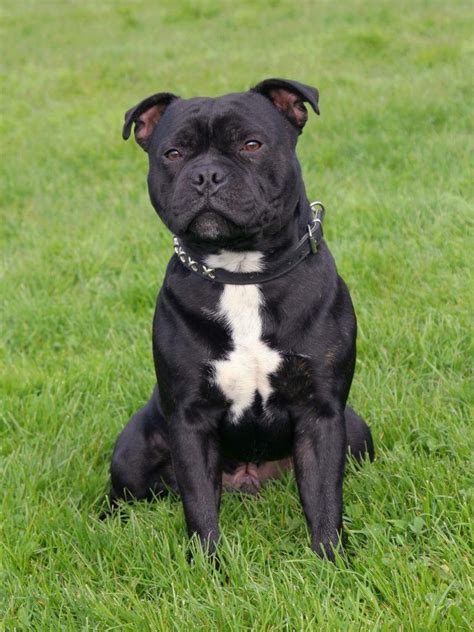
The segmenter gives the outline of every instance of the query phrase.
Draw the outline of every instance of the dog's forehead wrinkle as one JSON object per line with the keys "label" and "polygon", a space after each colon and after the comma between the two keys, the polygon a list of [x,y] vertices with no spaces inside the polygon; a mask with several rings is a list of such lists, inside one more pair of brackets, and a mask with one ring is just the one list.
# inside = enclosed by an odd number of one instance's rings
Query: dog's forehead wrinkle
{"label": "dog's forehead wrinkle", "polygon": [[181,126],[174,130],[174,132],[170,135],[170,139],[180,144],[196,144],[196,138],[200,138],[201,142],[204,138],[207,138],[206,130],[198,119],[186,119]]}
{"label": "dog's forehead wrinkle", "polygon": [[233,93],[218,97],[196,97],[185,100],[180,100],[173,104],[170,114],[174,128],[185,129],[190,125],[199,125],[211,132],[216,131],[220,133],[224,131],[238,133],[265,133],[268,129],[273,130],[281,123],[281,119],[274,107],[262,96],[248,91],[243,93]]}
{"label": "dog's forehead wrinkle", "polygon": [[265,99],[253,93],[235,93],[216,99],[216,103],[213,109],[213,117],[216,122],[220,121],[224,122],[229,121],[235,125],[240,125],[245,128],[260,128],[261,132],[267,129],[274,129],[281,121],[279,114],[271,104]]}

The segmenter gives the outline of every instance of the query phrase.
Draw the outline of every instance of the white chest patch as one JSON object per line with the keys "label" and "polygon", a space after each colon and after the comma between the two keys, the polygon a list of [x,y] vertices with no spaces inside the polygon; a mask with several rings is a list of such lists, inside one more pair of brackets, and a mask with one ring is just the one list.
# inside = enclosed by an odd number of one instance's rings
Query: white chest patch
{"label": "white chest patch", "polygon": [[[261,340],[262,330],[262,311],[263,297],[258,285],[231,285],[225,284],[215,316],[222,320],[230,328],[234,347],[227,358],[214,362],[215,383],[232,403],[231,407],[232,421],[237,422],[242,413],[253,403],[256,393],[260,393],[264,405],[272,391],[269,376],[276,371],[281,361],[281,355]],[[206,266],[219,267],[234,272],[252,272],[261,270],[262,254],[254,251],[238,253],[224,251],[219,254],[207,257]]]}

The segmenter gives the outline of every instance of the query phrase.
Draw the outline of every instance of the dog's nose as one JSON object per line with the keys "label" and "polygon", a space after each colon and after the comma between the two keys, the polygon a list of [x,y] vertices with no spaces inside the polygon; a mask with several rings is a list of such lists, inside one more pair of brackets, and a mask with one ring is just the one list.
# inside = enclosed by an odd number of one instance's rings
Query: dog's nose
{"label": "dog's nose", "polygon": [[211,166],[198,169],[192,174],[192,184],[201,195],[207,192],[212,195],[225,183],[227,177],[224,171],[220,168],[216,166]]}

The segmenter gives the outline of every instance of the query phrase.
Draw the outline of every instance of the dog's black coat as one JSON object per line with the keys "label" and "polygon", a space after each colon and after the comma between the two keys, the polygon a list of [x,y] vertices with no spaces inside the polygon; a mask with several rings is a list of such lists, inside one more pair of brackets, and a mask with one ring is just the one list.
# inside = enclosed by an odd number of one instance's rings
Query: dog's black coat
{"label": "dog's black coat", "polygon": [[[281,362],[269,378],[272,391],[265,404],[259,392],[237,421],[230,414],[231,401],[215,381],[214,362],[226,359],[234,347],[229,323],[215,316],[225,286],[201,278],[184,267],[175,255],[171,258],[157,303],[153,327],[153,351],[158,384],[146,406],[134,415],[118,439],[112,459],[112,498],[144,498],[171,489],[181,493],[189,535],[196,533],[211,552],[218,538],[218,517],[223,471],[232,473],[239,463],[259,464],[292,456],[302,504],[310,527],[314,551],[333,559],[342,523],[342,485],[347,447],[356,458],[374,454],[370,431],[364,421],[346,405],[355,365],[356,320],[348,290],[338,274],[328,247],[322,242],[317,254],[309,256],[285,276],[261,285],[262,341],[280,354]],[[180,99],[164,92],[144,100],[125,114],[124,138],[128,138],[133,124],[137,141],[149,154],[148,186],[152,204],[169,229],[203,257],[225,251],[260,251],[266,266],[279,257],[303,235],[311,215],[294,149],[307,117],[304,101],[319,113],[317,90],[295,82],[272,79],[263,82],[250,91],[217,98]]]}

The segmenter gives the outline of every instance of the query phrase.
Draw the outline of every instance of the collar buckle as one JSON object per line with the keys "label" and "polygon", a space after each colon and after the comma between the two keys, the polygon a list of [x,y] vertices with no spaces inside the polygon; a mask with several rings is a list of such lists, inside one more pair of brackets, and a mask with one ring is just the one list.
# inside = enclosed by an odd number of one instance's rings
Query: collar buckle
{"label": "collar buckle", "polygon": [[318,242],[314,236],[314,232],[315,233],[319,224],[320,229],[322,233],[322,222],[324,218],[325,212],[325,208],[321,201],[315,201],[310,204],[313,216],[312,222],[307,225],[309,243],[312,254],[316,254],[318,250]]}

